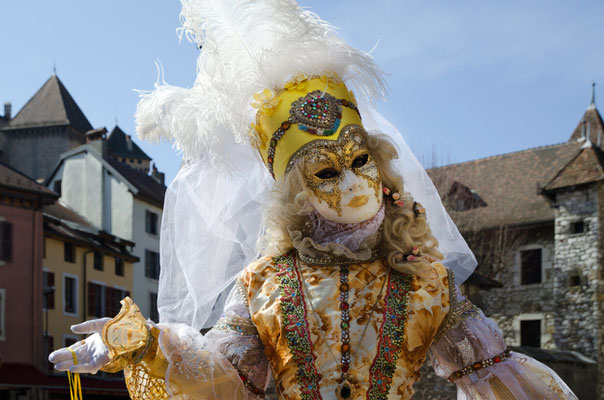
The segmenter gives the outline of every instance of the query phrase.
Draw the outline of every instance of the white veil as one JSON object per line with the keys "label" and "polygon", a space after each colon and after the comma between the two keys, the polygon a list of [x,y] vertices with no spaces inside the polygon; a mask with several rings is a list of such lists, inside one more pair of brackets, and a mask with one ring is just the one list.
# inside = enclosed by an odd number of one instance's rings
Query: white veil
{"label": "white veil", "polygon": [[[358,95],[365,128],[386,133],[398,147],[399,159],[394,162],[405,180],[405,187],[426,209],[428,221],[445,257],[445,264],[454,270],[460,282],[467,278],[476,265],[476,260],[446,212],[430,179],[397,130],[370,106],[372,99],[381,97],[384,87],[380,71],[367,54],[350,47],[337,36],[331,26],[297,5],[294,0],[181,0],[184,32],[202,48],[198,64],[198,76],[194,86],[188,89],[161,84],[152,92],[144,94],[137,109],[137,132],[145,140],[169,139],[183,154],[183,165],[166,193],[161,230],[161,268],[158,298],[160,321],[185,323],[197,329],[211,325],[220,307],[219,298],[243,268],[258,257],[257,240],[263,229],[261,208],[273,186],[273,180],[247,138],[248,127],[255,117],[250,105],[254,93],[267,89],[282,88],[288,80],[300,73],[311,75],[337,73]],[[302,52],[294,57],[294,51]]]}

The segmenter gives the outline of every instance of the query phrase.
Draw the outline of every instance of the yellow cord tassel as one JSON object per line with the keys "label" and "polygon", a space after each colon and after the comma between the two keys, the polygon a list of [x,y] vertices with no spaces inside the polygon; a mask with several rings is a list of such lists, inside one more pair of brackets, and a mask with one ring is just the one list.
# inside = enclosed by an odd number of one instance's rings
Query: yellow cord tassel
{"label": "yellow cord tassel", "polygon": [[[79,373],[72,373],[68,371],[67,373],[68,375],[70,394],[71,400],[83,400],[81,385],[80,377]],[[74,365],[78,365],[77,358],[75,352],[71,349],[69,349],[71,352],[73,357]]]}

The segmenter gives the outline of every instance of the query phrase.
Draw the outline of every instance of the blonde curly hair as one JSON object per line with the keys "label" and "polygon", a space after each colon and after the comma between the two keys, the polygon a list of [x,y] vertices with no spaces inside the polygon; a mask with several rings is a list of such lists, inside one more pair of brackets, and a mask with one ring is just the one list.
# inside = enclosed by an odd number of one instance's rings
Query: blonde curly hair
{"label": "blonde curly hair", "polygon": [[[386,206],[379,252],[385,255],[390,266],[400,272],[418,274],[430,267],[430,261],[444,258],[437,249],[438,245],[437,240],[432,234],[426,220],[425,212],[417,213],[414,209],[414,200],[411,195],[403,190],[403,179],[391,166],[391,161],[398,157],[396,148],[386,135],[375,133],[366,135],[366,141],[370,151],[379,169],[383,185],[392,191],[400,193],[403,206],[394,205],[385,197]],[[308,199],[313,193],[307,188],[303,174],[302,158],[283,178],[276,182],[271,194],[269,202],[265,205],[263,217],[266,230],[259,240],[259,250],[264,255],[273,255],[284,254],[295,248],[288,232],[294,230],[302,230],[310,213],[314,210]],[[410,255],[414,247],[418,248],[421,254],[429,257],[418,257],[413,261],[405,260],[404,255]]]}

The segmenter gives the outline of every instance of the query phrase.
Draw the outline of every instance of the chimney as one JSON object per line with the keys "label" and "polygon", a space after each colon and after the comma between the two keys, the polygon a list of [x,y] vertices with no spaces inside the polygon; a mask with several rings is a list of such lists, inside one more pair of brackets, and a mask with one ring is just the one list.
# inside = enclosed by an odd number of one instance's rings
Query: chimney
{"label": "chimney", "polygon": [[153,166],[151,176],[159,183],[163,185],[165,185],[165,174],[161,172],[159,172],[155,164],[153,164]]}
{"label": "chimney", "polygon": [[102,128],[94,129],[86,133],[86,143],[91,146],[101,154],[104,159],[108,157],[107,141],[106,138],[107,129],[104,127]]}
{"label": "chimney", "polygon": [[3,118],[7,121],[9,121],[11,118],[12,106],[11,102],[5,102],[4,105],[4,116]]}
{"label": "chimney", "polygon": [[131,151],[132,149],[132,140],[130,135],[126,135],[126,141],[128,150]]}

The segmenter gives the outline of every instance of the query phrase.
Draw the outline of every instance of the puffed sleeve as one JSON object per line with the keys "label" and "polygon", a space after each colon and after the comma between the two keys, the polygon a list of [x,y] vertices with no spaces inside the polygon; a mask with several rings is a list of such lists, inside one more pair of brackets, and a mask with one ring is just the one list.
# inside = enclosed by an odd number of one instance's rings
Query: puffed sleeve
{"label": "puffed sleeve", "polygon": [[577,398],[566,384],[547,366],[523,354],[508,351],[501,331],[493,321],[485,317],[481,310],[464,298],[455,284],[451,273],[449,281],[450,285],[451,307],[430,349],[430,355],[433,367],[437,375],[455,382],[457,386],[457,399],[517,399],[521,400],[544,399],[573,399]]}
{"label": "puffed sleeve", "polygon": [[223,315],[215,327],[205,335],[185,324],[157,324],[145,322],[137,307],[129,299],[125,299],[121,313],[106,325],[102,337],[110,351],[111,362],[102,369],[114,373],[123,368],[130,397],[136,400],[158,399],[175,397],[189,399],[251,399],[262,398],[270,376],[269,368],[262,344],[250,317],[248,306],[238,281],[227,298]]}

